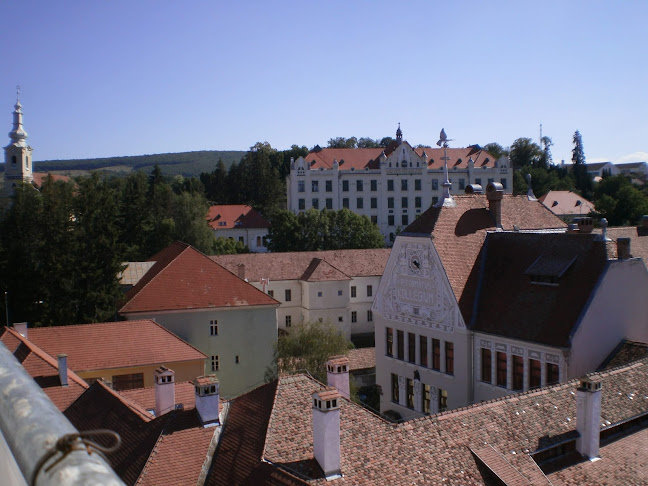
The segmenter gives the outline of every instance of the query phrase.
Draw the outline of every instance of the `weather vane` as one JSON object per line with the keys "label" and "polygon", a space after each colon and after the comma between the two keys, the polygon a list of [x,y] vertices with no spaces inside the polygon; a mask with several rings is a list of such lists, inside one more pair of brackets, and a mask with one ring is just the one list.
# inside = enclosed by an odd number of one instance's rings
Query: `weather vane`
{"label": "weather vane", "polygon": [[20,90],[20,85],[17,85],[16,88],[17,96],[17,100],[19,100]]}

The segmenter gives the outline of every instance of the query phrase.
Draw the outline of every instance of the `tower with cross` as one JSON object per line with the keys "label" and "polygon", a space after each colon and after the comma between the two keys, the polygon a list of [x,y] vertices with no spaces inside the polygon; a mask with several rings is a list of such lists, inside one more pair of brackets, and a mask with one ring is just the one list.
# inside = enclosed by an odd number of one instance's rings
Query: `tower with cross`
{"label": "tower with cross", "polygon": [[22,182],[32,183],[33,177],[33,173],[32,148],[26,143],[27,133],[23,128],[23,119],[22,106],[20,102],[20,86],[17,86],[17,100],[14,106],[13,117],[13,125],[12,129],[9,133],[10,143],[4,147],[5,157],[4,184],[3,190],[1,196],[8,197],[12,195],[16,186]]}

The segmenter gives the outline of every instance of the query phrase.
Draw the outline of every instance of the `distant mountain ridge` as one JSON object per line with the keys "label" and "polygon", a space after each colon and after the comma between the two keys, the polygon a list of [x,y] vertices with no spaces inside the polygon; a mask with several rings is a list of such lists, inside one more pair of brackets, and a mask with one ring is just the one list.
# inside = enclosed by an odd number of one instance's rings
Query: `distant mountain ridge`
{"label": "distant mountain ridge", "polygon": [[[238,163],[247,151],[194,151],[189,152],[128,156],[86,159],[58,160],[34,161],[34,172],[70,173],[76,175],[83,172],[102,170],[127,173],[133,171],[141,171],[150,172],[157,163],[165,175],[182,175],[186,177],[198,176],[203,172],[210,172],[214,170],[219,159],[222,159],[227,169],[234,162]],[[1,171],[4,171],[4,164],[0,164]]]}

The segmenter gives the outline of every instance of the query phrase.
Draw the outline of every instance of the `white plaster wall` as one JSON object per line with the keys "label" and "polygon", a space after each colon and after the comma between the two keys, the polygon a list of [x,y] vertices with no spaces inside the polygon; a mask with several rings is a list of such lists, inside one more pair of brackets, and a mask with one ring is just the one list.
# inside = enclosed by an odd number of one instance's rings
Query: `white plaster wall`
{"label": "white plaster wall", "polygon": [[644,342],[648,342],[648,274],[644,262],[640,259],[616,260],[610,262],[572,340],[571,362],[569,368],[569,378],[577,378],[596,369],[622,339]]}
{"label": "white plaster wall", "polygon": [[[243,243],[249,248],[251,252],[267,252],[267,248],[263,244],[263,238],[268,236],[268,228],[241,228],[219,229],[215,228],[213,231],[215,238],[221,237],[226,238],[231,238],[238,242],[241,237],[243,238]],[[261,236],[261,246],[257,246],[257,236]]]}

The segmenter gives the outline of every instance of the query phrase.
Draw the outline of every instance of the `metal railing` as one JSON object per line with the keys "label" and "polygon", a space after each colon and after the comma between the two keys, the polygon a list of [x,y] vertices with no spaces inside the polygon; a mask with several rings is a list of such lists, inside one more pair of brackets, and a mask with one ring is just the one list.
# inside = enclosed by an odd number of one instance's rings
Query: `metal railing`
{"label": "metal railing", "polygon": [[[109,450],[98,446],[84,438],[93,434],[86,433],[80,434],[55,406],[7,348],[0,342],[0,431],[14,460],[27,484],[42,486],[54,485],[71,486],[92,484],[97,485],[124,486],[124,484],[107,463],[101,453]],[[13,462],[10,458],[5,458],[6,462],[0,466],[10,469]],[[99,436],[107,431],[96,431]],[[120,439],[115,435],[117,444]]]}

